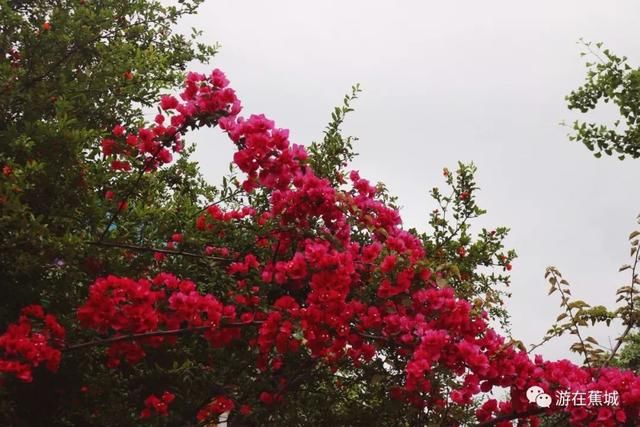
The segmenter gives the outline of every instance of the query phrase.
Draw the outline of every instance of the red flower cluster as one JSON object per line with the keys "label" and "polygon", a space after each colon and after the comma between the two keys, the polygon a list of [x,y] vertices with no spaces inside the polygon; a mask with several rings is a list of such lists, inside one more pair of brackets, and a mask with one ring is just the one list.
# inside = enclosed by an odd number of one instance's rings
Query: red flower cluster
{"label": "red flower cluster", "polygon": [[238,150],[234,156],[234,161],[243,172],[247,173],[248,179],[242,184],[245,191],[250,192],[259,185],[271,189],[286,189],[300,169],[302,161],[306,160],[307,154],[303,147],[296,145],[290,146],[288,139],[288,130],[275,128],[273,121],[266,119],[264,115],[252,115],[246,120],[231,115],[220,119],[220,125],[222,129],[226,130],[232,141],[236,143]]}
{"label": "red flower cluster", "polygon": [[175,395],[168,391],[164,391],[160,398],[154,395],[151,395],[144,400],[145,407],[140,414],[140,418],[143,419],[150,418],[154,413],[160,415],[167,416],[170,403],[175,399]]}
{"label": "red flower cluster", "polygon": [[205,230],[212,231],[216,223],[227,222],[234,220],[239,220],[249,216],[255,215],[255,211],[252,207],[246,206],[239,210],[224,211],[216,205],[212,205],[207,208],[205,214],[199,215],[196,221],[196,228],[199,230]]}
{"label": "red flower cluster", "polygon": [[175,342],[175,335],[155,333],[161,331],[171,331],[184,328],[206,330],[210,333],[220,327],[223,316],[232,319],[236,316],[233,307],[226,307],[210,294],[204,295],[196,291],[195,284],[187,280],[180,280],[170,274],[162,273],[151,280],[136,280],[112,276],[101,278],[91,285],[87,302],[77,310],[78,319],[83,326],[94,329],[101,334],[111,334],[116,337],[131,335],[138,335],[137,339],[117,341],[110,346],[108,352],[109,357],[108,364],[113,367],[118,366],[122,355],[130,363],[136,363],[146,356],[142,344],[156,347],[166,341],[170,343]]}
{"label": "red flower cluster", "polygon": [[[572,401],[566,406],[552,406],[547,412],[568,411],[572,425],[607,426],[615,426],[629,419],[640,419],[640,378],[630,371],[624,371],[614,368],[604,368],[591,370],[579,367],[566,360],[562,360],[554,362],[544,361],[538,355],[533,363],[524,352],[515,352],[513,348],[501,346],[505,350],[498,354],[487,375],[489,379],[480,386],[483,392],[495,385],[511,387],[511,400],[494,405],[488,402],[476,412],[479,420],[488,420],[493,416],[525,412],[532,407],[525,395],[527,388],[534,385],[542,387],[548,395],[554,396],[558,390],[568,390],[587,394],[591,391],[614,393],[619,394],[619,401],[607,407],[577,405]],[[498,426],[510,426],[510,423],[503,422]]]}
{"label": "red flower cluster", "polygon": [[32,305],[22,309],[18,322],[10,325],[5,333],[0,336],[0,347],[2,354],[0,361],[0,372],[13,374],[18,378],[26,382],[32,382],[32,369],[44,363],[48,370],[57,371],[61,357],[60,347],[61,349],[65,335],[65,331],[54,316],[45,313],[42,307],[38,305]]}
{"label": "red flower cluster", "polygon": [[209,404],[199,410],[196,417],[198,421],[203,421],[212,419],[213,417],[217,418],[220,414],[231,411],[235,406],[234,402],[226,396],[216,396]]}
{"label": "red flower cluster", "polygon": [[[120,125],[115,126],[110,137],[104,138],[101,143],[103,156],[112,158],[111,166],[114,171],[132,171],[132,161],[141,161],[145,170],[151,171],[163,164],[171,163],[173,157],[172,153],[181,153],[183,146],[181,136],[190,128],[205,125],[215,125],[220,118],[226,116],[235,116],[240,110],[240,104],[233,90],[226,87],[229,83],[220,71],[214,70],[210,77],[197,73],[189,73],[185,82],[185,89],[180,95],[182,102],[172,96],[165,96],[161,98],[160,106],[165,113],[157,115],[153,125],[130,132]],[[132,79],[134,74],[126,71],[125,78]]]}

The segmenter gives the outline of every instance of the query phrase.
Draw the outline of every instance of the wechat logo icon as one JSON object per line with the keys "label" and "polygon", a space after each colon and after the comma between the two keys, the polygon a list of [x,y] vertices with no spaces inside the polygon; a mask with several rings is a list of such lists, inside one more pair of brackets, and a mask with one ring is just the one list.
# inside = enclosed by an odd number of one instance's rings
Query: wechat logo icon
{"label": "wechat logo icon", "polygon": [[526,392],[526,396],[530,404],[531,403],[536,403],[537,406],[541,408],[546,408],[550,407],[552,403],[552,399],[550,395],[546,394],[542,388],[538,386],[533,386],[528,388]]}

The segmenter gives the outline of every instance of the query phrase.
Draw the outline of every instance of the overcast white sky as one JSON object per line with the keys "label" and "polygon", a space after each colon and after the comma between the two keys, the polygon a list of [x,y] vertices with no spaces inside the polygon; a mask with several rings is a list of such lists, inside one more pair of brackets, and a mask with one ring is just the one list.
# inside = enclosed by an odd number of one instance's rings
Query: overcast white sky
{"label": "overcast white sky", "polygon": [[[458,160],[475,162],[479,169],[480,205],[488,210],[483,227],[508,226],[513,230],[507,244],[519,253],[513,269],[513,297],[509,303],[515,336],[530,344],[539,340],[560,312],[556,295],[549,297],[543,274],[547,265],[557,265],[572,284],[574,296],[596,304],[613,304],[615,289],[628,278],[617,269],[629,259],[627,237],[640,210],[638,187],[640,160],[595,159],[583,146],[568,142],[567,129],[558,125],[560,121],[577,117],[566,109],[564,96],[583,82],[585,71],[577,39],[602,41],[617,54],[628,56],[633,64],[640,64],[640,3],[636,1],[419,1],[287,1],[207,0],[197,16],[184,21],[179,29],[187,33],[189,26],[203,29],[206,42],[220,42],[223,47],[210,66],[193,65],[196,70],[207,71],[216,66],[226,72],[244,104],[244,114],[263,113],[291,131],[292,142],[306,144],[320,138],[332,107],[339,103],[352,84],[359,81],[365,90],[345,126],[346,133],[360,137],[354,167],[373,182],[383,181],[399,198],[406,227],[425,229],[428,212],[434,208],[428,196],[429,189],[442,183],[442,167],[454,168]],[[196,157],[208,179],[218,183],[231,157],[232,147],[215,129],[194,136],[199,145]],[[556,340],[540,350],[548,358],[569,357],[568,340]],[[612,331],[602,331],[594,335],[606,344]]]}

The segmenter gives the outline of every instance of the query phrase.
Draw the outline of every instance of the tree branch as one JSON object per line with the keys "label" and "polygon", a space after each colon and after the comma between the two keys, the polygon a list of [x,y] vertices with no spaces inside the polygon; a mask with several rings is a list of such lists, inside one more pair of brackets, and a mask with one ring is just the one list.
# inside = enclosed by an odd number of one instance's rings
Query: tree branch
{"label": "tree branch", "polygon": [[214,256],[209,256],[190,252],[156,248],[142,246],[130,244],[104,241],[87,241],[86,243],[91,245],[98,246],[116,248],[126,249],[141,252],[147,252],[160,253],[170,255],[176,255],[195,258],[207,259],[222,262],[233,262],[232,259]]}
{"label": "tree branch", "polygon": [[192,219],[196,217],[205,211],[210,207],[215,206],[231,199],[242,192],[244,190],[240,189],[236,189],[236,190],[226,197],[211,203],[207,205],[198,211],[190,217]]}
{"label": "tree branch", "polygon": [[568,299],[565,293],[562,288],[560,279],[558,280],[557,269],[551,269],[550,272],[554,279],[557,284],[557,288],[560,293],[562,301],[567,301],[565,310],[569,315],[575,332],[581,344],[582,348],[582,352],[585,357],[585,362],[590,371],[592,371],[592,368],[589,356],[586,349],[585,343],[580,332],[579,326],[576,321],[575,317],[573,313],[573,308],[569,308]]}
{"label": "tree branch", "polygon": [[[63,349],[66,351],[71,351],[89,347],[108,345],[119,342],[158,336],[165,336],[178,335],[191,332],[195,332],[204,330],[211,329],[211,325],[196,327],[168,330],[159,330],[141,333],[117,336],[109,338],[99,339],[94,340],[67,346]],[[251,322],[223,322],[219,327],[236,327],[253,325],[262,323],[262,321],[253,321]]]}
{"label": "tree branch", "polygon": [[603,367],[609,365],[614,358],[621,347],[624,341],[635,325],[635,320],[633,315],[634,307],[634,301],[635,285],[637,277],[637,270],[640,258],[640,248],[638,248],[635,253],[635,258],[634,263],[632,269],[631,282],[629,306],[629,322],[625,330],[622,335],[618,338],[616,344],[611,353],[603,365]]}

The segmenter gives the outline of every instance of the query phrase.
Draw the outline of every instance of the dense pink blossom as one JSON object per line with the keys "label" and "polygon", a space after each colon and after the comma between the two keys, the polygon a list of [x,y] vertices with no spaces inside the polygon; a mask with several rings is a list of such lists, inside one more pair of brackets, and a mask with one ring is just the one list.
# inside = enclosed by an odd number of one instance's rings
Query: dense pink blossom
{"label": "dense pink blossom", "polygon": [[[221,223],[229,226],[245,222],[270,231],[257,239],[255,252],[237,254],[227,248],[208,245],[202,250],[205,255],[231,257],[225,272],[238,283],[235,291],[217,297],[199,291],[195,283],[164,272],[152,278],[102,277],[91,284],[86,302],[76,311],[80,326],[117,339],[107,348],[108,364],[113,367],[143,360],[148,348],[174,343],[178,336],[161,333],[187,329],[200,332],[210,345],[220,348],[240,339],[255,356],[255,367],[264,372],[281,370],[288,356],[302,352],[334,368],[346,359],[357,366],[372,360],[381,346],[395,349],[406,361],[403,380],[389,389],[390,397],[419,406],[443,406],[446,400],[463,406],[496,387],[508,388],[510,396],[506,402],[489,399],[475,412],[480,422],[504,415],[519,415],[534,409],[524,392],[534,384],[551,394],[560,389],[618,391],[620,402],[607,408],[569,406],[548,408],[546,412],[566,411],[574,425],[612,425],[640,417],[640,378],[631,372],[613,368],[591,369],[565,361],[545,361],[518,349],[488,326],[488,314],[475,309],[470,302],[457,297],[452,288],[438,286],[427,264],[426,251],[419,239],[402,229],[400,214],[380,199],[377,189],[355,171],[348,174],[352,184],[337,188],[310,168],[304,147],[290,143],[288,132],[263,115],[239,116],[241,105],[224,74],[215,69],[211,76],[189,72],[180,97],[162,96],[160,108],[172,113],[131,134],[118,127],[100,145],[115,170],[126,172],[123,161],[149,173],[172,161],[190,124],[219,125],[237,148],[232,161],[244,175],[241,186],[245,192],[264,191],[269,205],[261,213],[249,205],[230,211],[213,204],[195,219],[197,233],[215,233]],[[0,370],[30,381],[32,368],[44,363],[53,371],[58,366],[64,329],[39,307],[28,307],[0,338]],[[227,396],[218,396],[198,413],[199,420],[234,409],[236,403]],[[453,373],[459,381],[447,396],[433,384],[433,373],[439,369]],[[150,395],[141,416],[164,415],[170,401]],[[258,400],[267,406],[278,402],[283,396],[276,391],[256,392]],[[187,239],[178,231],[168,239],[168,248],[180,247]],[[363,245],[353,238],[354,228],[366,234],[370,240]],[[456,251],[461,258],[469,253],[462,246]],[[535,426],[535,416],[525,416]],[[165,256],[156,252],[158,262]]]}

